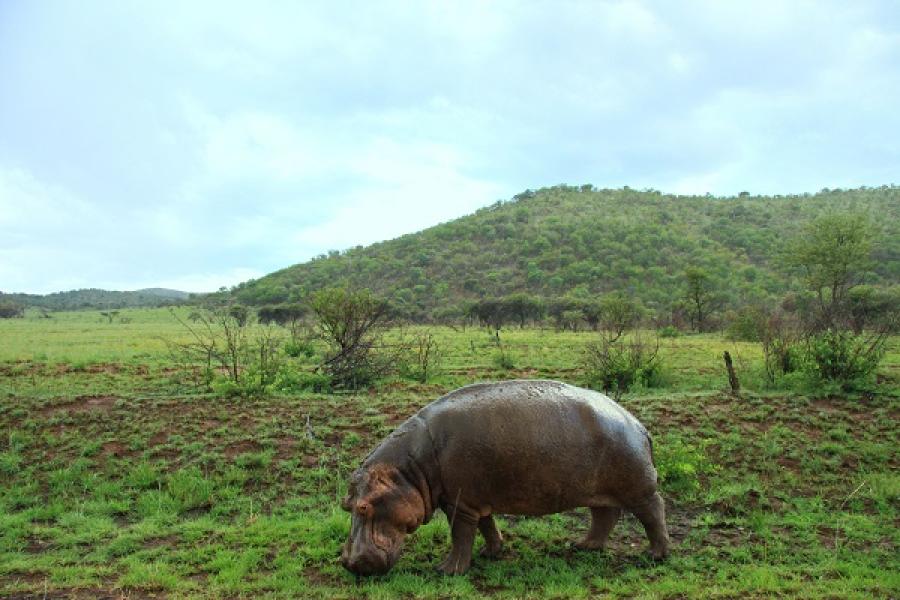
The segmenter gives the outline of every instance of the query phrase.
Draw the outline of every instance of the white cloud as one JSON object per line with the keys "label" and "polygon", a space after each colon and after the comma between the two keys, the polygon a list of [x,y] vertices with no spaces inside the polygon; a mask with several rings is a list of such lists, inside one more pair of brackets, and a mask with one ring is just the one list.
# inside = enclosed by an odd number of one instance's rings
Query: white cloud
{"label": "white cloud", "polygon": [[459,216],[522,190],[561,182],[653,188],[694,193],[785,192],[892,182],[899,164],[900,34],[893,3],[815,0],[726,2],[715,0],[533,3],[470,1],[447,3],[382,2],[375,4],[259,3],[251,7],[226,3],[131,4],[19,3],[4,13],[0,28],[0,196],[0,289],[48,290],[47,286],[98,285],[213,288],[249,273],[266,273],[328,250],[389,238]]}

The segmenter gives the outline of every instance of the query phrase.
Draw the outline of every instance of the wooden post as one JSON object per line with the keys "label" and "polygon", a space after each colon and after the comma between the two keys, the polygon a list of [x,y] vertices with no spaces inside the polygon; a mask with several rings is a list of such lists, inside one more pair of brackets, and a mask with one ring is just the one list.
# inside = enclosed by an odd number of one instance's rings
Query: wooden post
{"label": "wooden post", "polygon": [[738,395],[740,391],[739,381],[734,370],[732,359],[728,351],[724,351],[723,356],[728,375],[731,391],[733,395]]}

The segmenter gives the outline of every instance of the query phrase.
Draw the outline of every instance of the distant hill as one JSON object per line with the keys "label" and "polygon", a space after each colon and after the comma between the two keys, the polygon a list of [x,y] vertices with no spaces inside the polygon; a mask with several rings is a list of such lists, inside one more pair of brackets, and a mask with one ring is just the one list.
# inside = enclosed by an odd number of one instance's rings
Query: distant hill
{"label": "distant hill", "polygon": [[182,303],[190,297],[190,293],[163,288],[150,288],[133,291],[111,291],[92,288],[53,293],[44,295],[14,293],[10,294],[0,293],[0,301],[11,301],[26,306],[43,308],[49,310],[110,309],[133,307],[156,307]]}
{"label": "distant hill", "polygon": [[626,188],[598,190],[589,185],[576,187],[563,185],[521,193],[508,202],[499,202],[467,216],[385,242],[324,255],[237,286],[231,292],[239,302],[255,305],[300,301],[316,289],[342,284],[368,288],[392,300],[408,317],[421,318],[457,307],[467,300],[523,292],[547,298],[571,294],[591,296],[619,289],[641,299],[649,307],[664,311],[682,290],[684,270],[691,265],[706,268],[734,306],[779,295],[800,285],[778,267],[778,252],[804,222],[829,211],[866,211],[882,232],[874,266],[865,277],[870,284],[896,284],[900,279],[900,187],[890,186],[783,196],[755,196],[745,193],[736,197],[684,196]]}

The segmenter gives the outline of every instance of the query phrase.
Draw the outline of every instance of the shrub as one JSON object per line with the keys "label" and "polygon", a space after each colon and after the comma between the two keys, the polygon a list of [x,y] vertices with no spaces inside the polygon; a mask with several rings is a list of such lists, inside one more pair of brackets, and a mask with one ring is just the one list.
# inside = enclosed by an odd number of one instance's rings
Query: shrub
{"label": "shrub", "polygon": [[0,318],[20,318],[24,316],[24,307],[14,302],[8,300],[0,301]]}
{"label": "shrub", "polygon": [[[175,311],[171,313],[190,335],[190,342],[168,342],[173,360],[195,378],[195,384],[224,394],[249,396],[264,394],[272,383],[280,367],[280,355],[281,335],[274,326],[251,327],[251,315],[245,306],[232,305],[195,312],[188,317],[188,321],[181,319]],[[227,377],[223,382],[217,372],[225,373]]]}
{"label": "shrub", "polygon": [[382,354],[382,333],[387,324],[389,307],[387,303],[367,290],[354,291],[344,288],[322,289],[311,297],[311,308],[315,316],[320,337],[329,345],[321,366],[322,370],[330,376],[333,386],[341,388],[358,389],[369,384],[386,373],[392,365],[390,358]]}
{"label": "shrub", "polygon": [[515,365],[509,352],[500,345],[493,357],[493,362],[496,367],[503,370],[511,370],[515,368]]}
{"label": "shrub", "polygon": [[675,326],[669,325],[660,329],[658,332],[659,337],[664,338],[676,338],[680,336],[680,332]]}
{"label": "shrub", "polygon": [[617,397],[635,386],[646,387],[658,387],[662,382],[662,366],[658,356],[659,342],[652,346],[644,341],[641,335],[637,334],[630,339],[613,341],[603,338],[599,341],[587,344],[582,359],[582,365],[585,371],[586,385],[591,388],[611,392]]}
{"label": "shrub", "polygon": [[839,384],[843,390],[850,390],[863,383],[873,375],[884,352],[884,338],[872,339],[846,331],[828,329],[808,338],[803,371],[815,382],[826,384]]}
{"label": "shrub", "polygon": [[399,357],[399,369],[401,376],[409,378],[421,383],[425,383],[440,372],[443,361],[444,353],[433,333],[428,331],[415,334],[412,339],[402,342],[403,351]]}
{"label": "shrub", "polygon": [[713,472],[716,468],[707,457],[706,450],[702,444],[698,446],[689,444],[677,437],[671,436],[654,440],[654,461],[661,484],[667,493],[673,494],[684,500],[690,500],[696,498],[701,488],[700,476]]}
{"label": "shrub", "polygon": [[315,355],[315,349],[313,343],[307,340],[295,340],[291,339],[286,342],[283,347],[286,355],[293,358],[303,357],[310,358]]}
{"label": "shrub", "polygon": [[762,341],[765,335],[768,317],[767,313],[762,308],[753,306],[746,306],[728,315],[728,325],[725,332],[726,338],[736,341],[758,342]]}
{"label": "shrub", "polygon": [[298,392],[307,391],[317,393],[328,393],[332,388],[330,376],[324,373],[313,373],[286,368],[282,368],[278,374],[273,385],[274,389],[284,392]]}

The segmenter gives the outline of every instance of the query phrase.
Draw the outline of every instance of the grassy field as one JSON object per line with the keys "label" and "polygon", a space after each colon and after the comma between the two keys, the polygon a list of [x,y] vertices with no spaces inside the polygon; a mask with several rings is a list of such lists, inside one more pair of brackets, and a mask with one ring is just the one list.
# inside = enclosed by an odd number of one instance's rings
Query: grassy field
{"label": "grassy field", "polygon": [[[499,523],[508,543],[500,560],[477,559],[466,577],[442,577],[432,570],[449,549],[448,526],[442,515],[410,537],[401,561],[388,576],[357,582],[337,561],[350,521],[337,507],[349,473],[378,441],[417,409],[451,389],[471,382],[519,377],[547,377],[579,384],[578,351],[594,335],[525,329],[502,332],[514,369],[498,368],[496,346],[482,329],[435,332],[446,353],[444,372],[427,385],[396,379],[354,394],[282,394],[251,400],[195,391],[171,362],[167,341],[185,339],[185,332],[167,310],[123,310],[113,324],[94,311],[0,321],[0,596],[16,598],[97,597],[399,598],[786,597],[860,598],[900,596],[900,435],[900,348],[894,339],[875,392],[847,397],[818,398],[764,384],[758,347],[709,335],[662,339],[661,355],[666,366],[666,388],[639,390],[620,399],[653,433],[674,550],[670,561],[654,565],[643,556],[646,541],[635,518],[621,520],[605,553],[580,552],[569,545],[587,529],[587,510],[539,518],[505,517]],[[720,353],[730,350],[746,391],[739,399],[729,395]]]}

